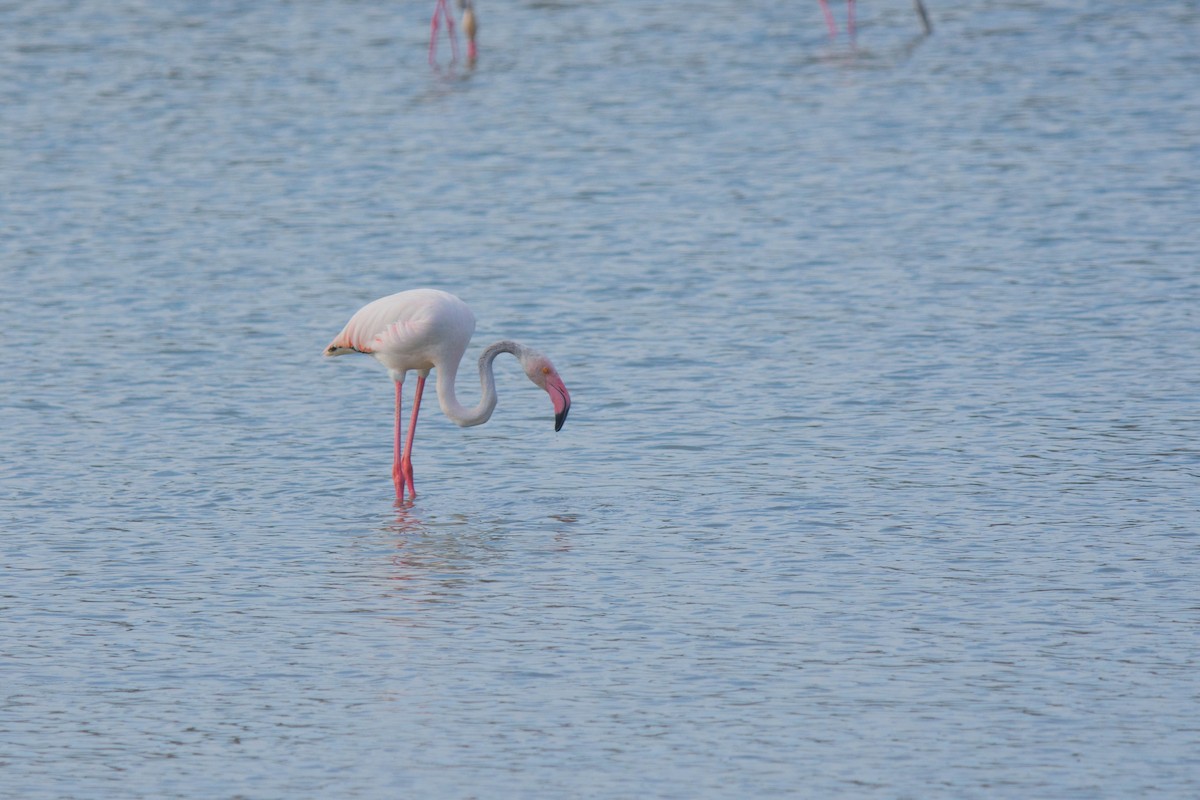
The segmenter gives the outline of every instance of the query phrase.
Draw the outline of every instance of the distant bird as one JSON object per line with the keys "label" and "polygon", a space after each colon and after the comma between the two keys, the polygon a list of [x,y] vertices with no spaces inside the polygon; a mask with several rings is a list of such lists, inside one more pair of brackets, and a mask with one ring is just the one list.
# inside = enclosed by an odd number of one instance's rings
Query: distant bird
{"label": "distant bird", "polygon": [[[438,34],[441,20],[445,22],[452,52],[451,64],[458,61],[459,51],[453,16],[447,4],[447,0],[437,0],[431,22],[431,33],[428,57],[429,64],[434,67],[438,66],[436,57]],[[476,38],[478,23],[472,0],[459,0],[459,5],[462,10],[462,26],[467,39],[468,51],[468,64],[473,66],[477,59],[477,51]]]}
{"label": "distant bird", "polygon": [[[927,36],[933,32],[929,17],[922,0],[914,0],[914,7],[921,21],[924,32]],[[831,37],[837,36],[837,27],[827,0],[819,0],[822,11]],[[847,27],[848,35],[853,37],[856,31],[855,18],[855,0],[847,0]]]}
{"label": "distant bird", "polygon": [[[550,394],[555,413],[555,431],[561,430],[570,408],[570,394],[550,360],[539,352],[508,339],[497,342],[484,349],[478,364],[483,397],[472,410],[461,405],[455,395],[456,373],[475,329],[475,317],[467,305],[455,295],[432,289],[414,289],[378,299],[358,310],[324,351],[326,357],[356,352],[371,355],[387,368],[395,384],[395,418],[393,479],[398,500],[404,500],[405,486],[415,496],[411,456],[415,429],[426,378],[431,370],[437,368],[437,394],[443,413],[459,426],[466,427],[487,423],[497,403],[493,364],[499,353],[515,354],[530,381]],[[402,385],[408,371],[417,371],[418,379],[406,444],[401,448]]]}

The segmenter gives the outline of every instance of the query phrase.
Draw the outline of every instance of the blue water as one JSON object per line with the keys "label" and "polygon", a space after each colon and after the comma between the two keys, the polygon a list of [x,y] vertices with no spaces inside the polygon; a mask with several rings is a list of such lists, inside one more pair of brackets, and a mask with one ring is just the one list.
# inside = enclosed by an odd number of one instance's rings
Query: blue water
{"label": "blue water", "polygon": [[[480,0],[480,63],[426,65],[430,2],[0,2],[0,797],[23,798],[1195,797],[1200,794],[1200,363],[1200,5],[1189,3],[927,1],[936,31],[925,39],[909,2],[861,2],[857,42],[828,38],[817,2],[550,3]],[[555,435],[551,405],[510,359],[497,361],[500,405],[487,426],[457,429],[427,396],[414,454],[418,499],[396,508],[390,479],[392,386],[369,358],[320,356],[352,312],[372,298],[420,285],[446,288],[469,302],[480,320],[459,394],[474,402],[470,363],[488,342],[514,337],[551,355],[574,397],[570,420]]]}

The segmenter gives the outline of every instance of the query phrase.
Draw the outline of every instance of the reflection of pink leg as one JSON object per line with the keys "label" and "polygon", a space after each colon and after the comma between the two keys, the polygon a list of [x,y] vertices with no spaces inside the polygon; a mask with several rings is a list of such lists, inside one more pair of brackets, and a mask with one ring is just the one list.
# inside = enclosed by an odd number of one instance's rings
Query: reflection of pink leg
{"label": "reflection of pink leg", "polygon": [[395,381],[395,411],[394,434],[394,459],[392,473],[396,493],[397,501],[404,501],[404,492],[406,479],[402,463],[402,451],[401,444],[402,440],[401,423],[402,399],[402,381]]}
{"label": "reflection of pink leg", "polygon": [[848,13],[847,24],[848,34],[852,39],[855,35],[856,30],[855,21],[855,0],[847,0]]}
{"label": "reflection of pink leg", "polygon": [[400,461],[404,477],[411,495],[415,498],[415,488],[411,457],[416,425],[426,378],[419,375],[417,383],[407,439]]}
{"label": "reflection of pink leg", "polygon": [[835,37],[837,34],[836,24],[827,0],[819,0],[826,23],[831,37]]}

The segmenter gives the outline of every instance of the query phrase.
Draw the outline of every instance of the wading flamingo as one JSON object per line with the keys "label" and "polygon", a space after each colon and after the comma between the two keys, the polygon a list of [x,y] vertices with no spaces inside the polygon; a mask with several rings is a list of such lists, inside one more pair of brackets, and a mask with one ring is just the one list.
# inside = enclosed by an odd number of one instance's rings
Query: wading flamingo
{"label": "wading flamingo", "polygon": [[[914,0],[914,8],[922,24],[925,35],[932,34],[932,28],[929,17],[922,0]],[[819,0],[822,11],[831,37],[835,37],[837,33],[837,27],[831,10],[827,0]],[[850,37],[854,37],[856,32],[855,13],[855,0],[847,0],[847,30]]]}
{"label": "wading flamingo", "polygon": [[[457,370],[475,329],[475,317],[467,305],[455,295],[432,289],[413,289],[378,299],[358,310],[324,351],[326,357],[358,352],[371,355],[387,369],[395,384],[395,417],[393,479],[398,500],[404,500],[405,487],[415,497],[411,456],[415,429],[426,378],[435,367],[438,399],[444,414],[462,428],[487,423],[497,403],[493,364],[499,353],[515,354],[529,379],[549,394],[555,411],[555,431],[561,430],[570,408],[570,394],[548,357],[515,341],[503,340],[486,347],[478,361],[482,398],[474,408],[463,407],[454,394]],[[401,448],[402,385],[409,370],[417,372],[418,377],[407,440]]]}
{"label": "wading flamingo", "polygon": [[[431,22],[431,33],[428,58],[431,67],[437,67],[437,43],[441,20],[445,23],[452,50],[451,64],[458,62],[459,52],[453,17],[446,0],[437,0]],[[459,5],[462,10],[462,27],[467,39],[468,51],[468,65],[474,65],[478,54],[476,42],[478,23],[472,0],[459,0]]]}

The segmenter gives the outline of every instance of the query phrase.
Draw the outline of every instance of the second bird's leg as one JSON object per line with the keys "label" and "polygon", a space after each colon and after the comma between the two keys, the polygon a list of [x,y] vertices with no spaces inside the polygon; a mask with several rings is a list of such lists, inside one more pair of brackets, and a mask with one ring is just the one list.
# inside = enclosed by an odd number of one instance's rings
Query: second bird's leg
{"label": "second bird's leg", "polygon": [[426,379],[424,375],[418,376],[407,440],[400,461],[402,472],[406,480],[408,489],[413,497],[416,495],[411,456],[416,426],[424,387]]}
{"label": "second bird's leg", "polygon": [[439,17],[445,21],[452,51],[452,63],[457,62],[458,58],[458,47],[454,27],[453,17],[447,5],[445,0],[437,0],[431,23],[431,36],[428,59],[430,66],[436,66],[436,55],[439,21]]}
{"label": "second bird's leg", "polygon": [[395,486],[397,501],[403,501],[406,479],[402,462],[402,433],[401,428],[402,396],[402,381],[395,381],[395,409],[394,432],[394,458],[392,472],[393,481]]}
{"label": "second bird's leg", "polygon": [[472,1],[473,0],[460,0],[460,6],[462,9],[462,28],[467,39],[468,49],[467,59],[470,64],[474,64],[477,59],[477,54],[476,36],[478,24]]}
{"label": "second bird's leg", "polygon": [[837,27],[831,10],[828,4],[828,0],[819,0],[822,11],[831,37],[836,37],[837,33]]}
{"label": "second bird's leg", "polygon": [[924,32],[927,36],[932,33],[932,28],[928,14],[921,0],[914,0],[914,5],[922,24]]}

